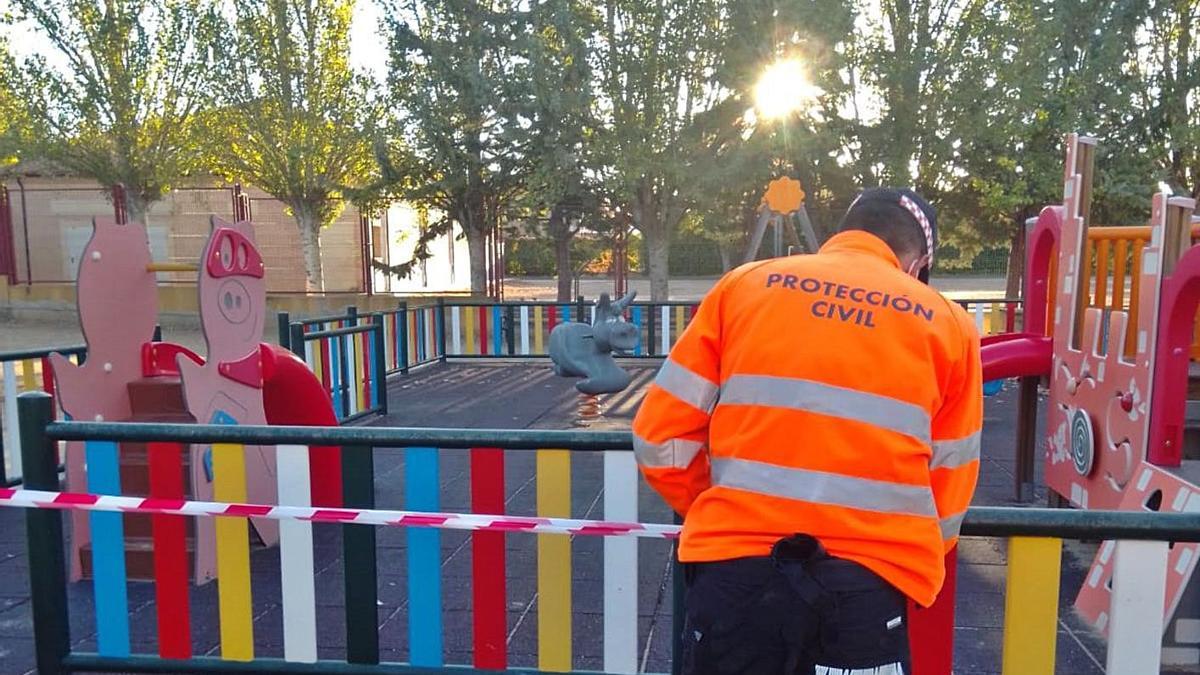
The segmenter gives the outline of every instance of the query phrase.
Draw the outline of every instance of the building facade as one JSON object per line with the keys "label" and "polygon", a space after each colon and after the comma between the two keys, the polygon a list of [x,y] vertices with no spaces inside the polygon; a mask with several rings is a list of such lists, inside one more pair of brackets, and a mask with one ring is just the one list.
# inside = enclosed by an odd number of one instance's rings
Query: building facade
{"label": "building facade", "polygon": [[[113,217],[113,208],[109,195],[94,182],[74,178],[29,176],[5,181],[0,198],[0,274],[8,277],[10,284],[73,283],[81,253],[90,236],[93,217]],[[469,270],[466,244],[452,235],[440,237],[431,244],[432,257],[419,265],[408,279],[398,279],[378,270],[372,261],[394,265],[410,258],[420,232],[421,220],[416,209],[397,202],[375,217],[367,217],[349,204],[335,222],[320,233],[325,293],[413,294],[469,291]],[[233,219],[236,187],[227,185],[196,184],[177,187],[149,209],[146,220],[152,254],[156,261],[188,263],[197,261],[209,233],[209,216]],[[299,228],[283,204],[259,190],[248,187],[242,191],[249,198],[250,214],[264,260],[269,293],[304,293],[307,285]],[[196,279],[191,273],[160,273],[160,282],[189,283]]]}

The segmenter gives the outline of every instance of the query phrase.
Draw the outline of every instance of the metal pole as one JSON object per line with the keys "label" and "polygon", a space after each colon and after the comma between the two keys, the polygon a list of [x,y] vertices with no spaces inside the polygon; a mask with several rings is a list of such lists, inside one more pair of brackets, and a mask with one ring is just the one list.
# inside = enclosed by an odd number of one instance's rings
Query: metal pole
{"label": "metal pole", "polygon": [[759,216],[756,222],[752,236],[744,257],[743,263],[748,263],[754,261],[757,257],[758,252],[765,234],[765,230],[772,216],[773,213],[765,204],[760,207]]}
{"label": "metal pole", "polygon": [[[67,583],[63,534],[62,510],[41,508],[27,510],[25,515],[28,549],[29,575],[37,671],[43,675],[65,673],[62,662],[70,650],[69,620],[66,587]],[[17,396],[24,484],[27,489],[57,491],[59,483],[55,444],[45,433],[46,426],[53,421],[52,397],[43,392],[28,392]]]}
{"label": "metal pole", "polygon": [[437,300],[437,309],[435,317],[435,324],[437,344],[439,352],[438,357],[443,364],[447,361],[446,351],[447,340],[446,333],[446,314],[445,299],[440,296]]}
{"label": "metal pole", "polygon": [[388,411],[387,386],[387,371],[384,326],[384,316],[380,313],[373,314],[374,320],[373,331],[375,338],[374,360],[377,385],[377,404],[380,408],[380,414],[386,415]]}
{"label": "metal pole", "polygon": [[504,310],[504,318],[506,334],[507,351],[509,355],[515,355],[515,336],[516,332],[514,311],[515,313],[515,308],[511,305],[505,305]]}
{"label": "metal pole", "polygon": [[408,365],[409,361],[408,324],[408,305],[406,301],[399,301],[397,332],[399,336],[399,358],[400,372],[406,375],[409,371]]}
{"label": "metal pole", "polygon": [[1039,376],[1027,376],[1019,378],[1020,386],[1016,435],[1014,490],[1016,501],[1023,502],[1032,500],[1034,491],[1034,472],[1036,460],[1036,433],[1038,409],[1038,394]]}
{"label": "metal pole", "polygon": [[775,258],[782,257],[783,253],[783,215],[777,215],[772,219],[773,229],[773,245]]}
{"label": "metal pole", "polygon": [[810,253],[815,253],[819,250],[819,246],[815,231],[807,213],[806,207],[802,205],[796,213],[796,218],[801,222],[801,229],[804,235],[805,241]]}
{"label": "metal pole", "polygon": [[277,325],[278,341],[280,345],[286,349],[291,349],[291,345],[290,317],[289,312],[277,312]]}
{"label": "metal pole", "polygon": [[[685,609],[685,594],[684,571],[678,557],[678,542],[673,546],[672,583],[672,660],[671,669],[672,675],[681,675],[683,666],[682,649]],[[682,519],[674,513],[674,522],[682,525]]]}
{"label": "metal pole", "polygon": [[[307,350],[303,323],[299,322],[294,324],[290,324],[288,328],[290,333],[288,344],[288,348],[301,359],[307,361]],[[326,377],[332,381],[332,379],[326,373]]]}

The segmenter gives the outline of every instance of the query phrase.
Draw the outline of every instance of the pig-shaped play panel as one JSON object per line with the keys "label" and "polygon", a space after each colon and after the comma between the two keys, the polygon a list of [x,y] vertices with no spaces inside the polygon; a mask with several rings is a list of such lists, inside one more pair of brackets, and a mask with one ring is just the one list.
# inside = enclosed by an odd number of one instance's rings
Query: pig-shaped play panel
{"label": "pig-shaped play panel", "polygon": [[141,377],[141,347],[152,340],[158,320],[156,278],[149,269],[151,254],[145,226],[135,224],[118,224],[110,219],[96,218],[93,222],[93,233],[81,256],[77,284],[77,301],[81,327],[87,346],[88,358],[78,367],[61,354],[50,355],[62,409],[74,419],[84,421],[126,421],[131,415],[127,384]]}
{"label": "pig-shaped play panel", "polygon": [[[263,398],[263,365],[260,346],[266,311],[266,299],[263,261],[255,243],[253,228],[250,222],[231,223],[214,216],[210,237],[201,258],[198,281],[199,307],[201,325],[207,348],[206,361],[202,366],[183,356],[177,360],[187,408],[199,424],[266,425]],[[245,451],[247,496],[252,502],[266,504],[277,503],[274,450],[261,447],[247,447]],[[193,463],[193,485],[198,494],[210,495],[213,481],[211,456],[207,447],[201,461]],[[265,544],[271,545],[277,540],[278,524],[271,521],[253,521]],[[207,539],[207,533],[201,533],[201,539]]]}

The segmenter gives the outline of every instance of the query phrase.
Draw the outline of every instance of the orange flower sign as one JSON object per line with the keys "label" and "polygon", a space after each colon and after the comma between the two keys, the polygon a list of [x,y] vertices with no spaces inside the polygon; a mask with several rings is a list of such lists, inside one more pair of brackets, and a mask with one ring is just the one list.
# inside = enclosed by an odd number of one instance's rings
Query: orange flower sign
{"label": "orange flower sign", "polygon": [[763,199],[764,203],[774,212],[784,214],[796,211],[801,207],[805,198],[805,193],[799,180],[787,177],[781,177],[771,182]]}

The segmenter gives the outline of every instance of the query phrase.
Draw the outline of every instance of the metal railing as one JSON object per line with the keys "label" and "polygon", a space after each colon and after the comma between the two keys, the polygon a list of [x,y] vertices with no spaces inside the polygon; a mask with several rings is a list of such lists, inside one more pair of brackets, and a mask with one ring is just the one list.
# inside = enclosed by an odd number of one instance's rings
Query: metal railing
{"label": "metal railing", "polygon": [[17,396],[21,393],[31,391],[43,391],[54,397],[55,383],[49,359],[50,354],[59,353],[70,358],[78,364],[86,360],[86,347],[81,344],[66,347],[0,352],[0,392],[3,404],[0,408],[0,486],[18,485],[22,482],[23,470],[19,447],[20,431],[17,412]]}
{"label": "metal railing", "polygon": [[[306,466],[307,446],[340,446],[344,503],[312,521],[343,523],[346,660],[318,660],[302,647],[313,632],[311,537],[283,537],[280,546],[285,622],[284,659],[255,658],[249,598],[234,595],[239,588],[250,594],[249,570],[223,566],[219,607],[223,658],[199,657],[191,653],[130,654],[126,643],[111,641],[113,617],[128,617],[128,605],[111,606],[117,594],[100,592],[100,586],[125,588],[125,579],[96,579],[96,613],[104,615],[96,653],[74,653],[70,636],[61,511],[53,503],[39,504],[26,514],[33,621],[39,672],[109,671],[150,672],[476,672],[443,664],[440,592],[441,547],[435,527],[449,515],[440,513],[439,454],[450,448],[470,449],[471,514],[506,514],[505,450],[536,455],[537,510],[532,518],[516,518],[527,530],[548,519],[571,516],[571,456],[601,452],[604,462],[605,522],[637,522],[637,476],[628,432],[520,431],[354,427],[274,427],[54,422],[48,395],[25,393],[19,405],[28,490],[58,490],[53,451],[57,441],[211,444],[234,456],[246,445],[276,445],[281,477]],[[961,528],[964,536],[1009,537],[1004,628],[1005,672],[1053,672],[1063,538],[1114,539],[1109,627],[1109,672],[1156,672],[1163,625],[1168,553],[1200,541],[1200,513],[1117,512],[972,507]],[[375,529],[350,522],[352,510],[376,508],[374,460],[385,452],[404,452],[406,513],[427,512],[431,517],[408,530],[409,622],[408,647],[412,664],[380,664]],[[570,586],[571,544],[566,535],[539,534],[539,667],[544,670],[572,672]],[[473,608],[488,615],[475,623],[474,668],[506,669],[503,592],[505,537],[520,537],[520,527],[507,527],[498,532],[473,532]],[[638,565],[620,538],[608,538],[605,547],[605,580],[615,574],[614,592],[636,592]],[[249,566],[245,518],[266,513],[257,507],[236,505],[233,514],[243,525],[217,544],[217,554]],[[637,645],[636,616],[605,614],[603,640]],[[158,605],[160,633],[188,629],[188,607]],[[175,494],[156,493],[149,507],[155,519],[184,517],[160,512],[181,508],[182,488]],[[606,651],[605,671],[628,672],[629,650]],[[238,475],[216,472],[215,481],[238,481]],[[225,626],[243,626],[250,634],[225,633]],[[611,604],[636,613],[637,602]],[[281,480],[281,503],[305,505],[288,499]],[[406,517],[391,524],[408,526],[418,519]],[[0,506],[16,493],[0,491]],[[680,635],[676,610],[671,635]]]}
{"label": "metal railing", "polygon": [[336,321],[346,326],[306,331],[306,325],[322,326],[328,323],[328,318],[290,324],[287,346],[304,360],[330,396],[337,419],[343,424],[373,414],[387,414],[387,402],[385,334],[383,314],[376,314],[360,317],[354,313]]}

